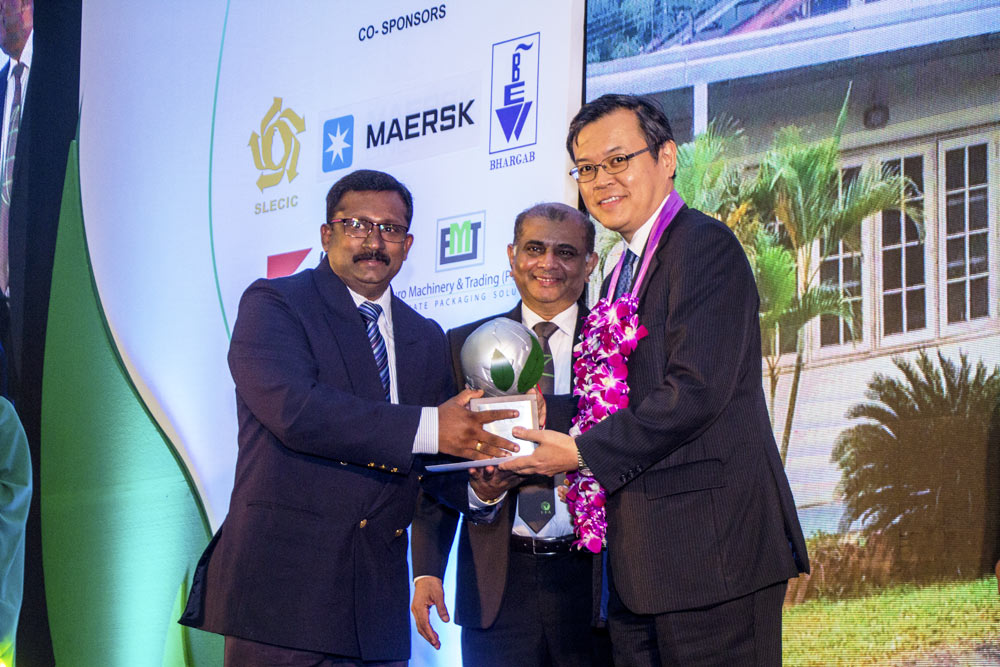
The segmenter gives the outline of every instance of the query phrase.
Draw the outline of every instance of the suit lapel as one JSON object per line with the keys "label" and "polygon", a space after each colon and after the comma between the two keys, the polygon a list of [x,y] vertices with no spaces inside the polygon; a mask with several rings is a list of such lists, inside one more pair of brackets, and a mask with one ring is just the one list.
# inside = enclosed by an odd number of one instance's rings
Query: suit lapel
{"label": "suit lapel", "polygon": [[683,205],[673,220],[663,233],[656,248],[652,249],[648,247],[644,250],[644,257],[649,251],[654,253],[652,257],[646,274],[637,294],[640,311],[642,309],[644,297],[657,271],[660,267],[660,258],[679,219],[685,214],[687,207]]}
{"label": "suit lapel", "polygon": [[589,313],[589,309],[584,305],[581,298],[581,300],[578,304],[578,314],[572,340],[572,348],[580,341],[582,332],[583,324],[586,318]]}
{"label": "suit lapel", "polygon": [[313,275],[314,283],[325,304],[324,314],[330,329],[332,337],[340,351],[340,356],[347,371],[351,385],[358,396],[375,400],[384,399],[384,390],[380,380],[363,321],[345,284],[333,272],[324,256]]}
{"label": "suit lapel", "polygon": [[427,367],[426,360],[428,349],[419,333],[422,328],[416,318],[420,317],[405,306],[399,298],[392,295],[392,306],[393,332],[397,384],[400,404],[421,404],[422,386],[421,370]]}
{"label": "suit lapel", "polygon": [[523,323],[522,318],[522,301],[519,300],[513,309],[507,313],[502,316],[517,322]]}

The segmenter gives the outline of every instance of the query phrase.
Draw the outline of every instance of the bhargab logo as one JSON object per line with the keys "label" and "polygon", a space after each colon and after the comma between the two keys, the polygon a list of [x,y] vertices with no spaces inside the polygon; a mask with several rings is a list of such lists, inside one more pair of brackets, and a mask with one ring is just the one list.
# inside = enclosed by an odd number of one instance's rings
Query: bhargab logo
{"label": "bhargab logo", "polygon": [[540,34],[536,33],[494,44],[491,83],[491,105],[490,154],[536,144],[537,139],[537,113]]}
{"label": "bhargab logo", "polygon": [[459,268],[484,263],[484,234],[485,210],[441,219],[437,221],[438,252],[436,258],[436,270]]}
{"label": "bhargab logo", "polygon": [[[260,122],[260,134],[252,132],[249,143],[253,156],[254,164],[261,173],[256,182],[260,191],[278,184],[286,174],[289,183],[298,175],[297,162],[300,151],[300,142],[296,136],[305,130],[305,120],[290,108],[282,109],[282,98],[274,97],[272,104]],[[276,136],[280,141],[280,157],[276,159],[275,142]]]}

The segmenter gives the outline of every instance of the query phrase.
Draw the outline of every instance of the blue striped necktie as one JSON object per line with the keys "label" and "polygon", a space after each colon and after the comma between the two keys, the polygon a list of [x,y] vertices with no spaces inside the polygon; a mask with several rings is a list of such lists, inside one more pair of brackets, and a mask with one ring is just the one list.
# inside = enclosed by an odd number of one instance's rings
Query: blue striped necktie
{"label": "blue striped necktie", "polygon": [[383,387],[385,391],[386,401],[391,401],[390,388],[390,378],[386,345],[378,326],[378,321],[383,309],[377,304],[366,301],[357,307],[366,324],[367,332]]}
{"label": "blue striped necktie", "polygon": [[631,289],[635,261],[637,258],[636,254],[631,251],[631,249],[627,248],[623,265],[614,291],[613,300],[617,300],[625,293]]}

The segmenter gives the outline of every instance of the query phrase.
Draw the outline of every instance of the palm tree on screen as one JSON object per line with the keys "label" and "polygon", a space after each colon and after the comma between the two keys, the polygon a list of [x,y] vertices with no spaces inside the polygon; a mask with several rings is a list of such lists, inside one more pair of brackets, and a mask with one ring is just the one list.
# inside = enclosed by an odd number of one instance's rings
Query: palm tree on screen
{"label": "palm tree on screen", "polygon": [[912,362],[899,357],[892,359],[899,376],[876,373],[869,382],[865,401],[849,409],[847,418],[865,420],[838,435],[831,457],[844,472],[838,488],[846,502],[844,525],[860,521],[868,533],[885,535],[896,551],[897,569],[915,579],[958,575],[975,576],[981,568],[983,549],[992,552],[993,544],[983,544],[983,537],[996,518],[987,516],[986,490],[994,482],[985,478],[990,420],[1000,394],[1000,366],[989,370],[981,360],[974,365],[963,352],[956,363],[937,351],[936,360],[923,349]]}
{"label": "palm tree on screen", "polygon": [[[811,292],[819,286],[818,275],[823,261],[844,246],[855,251],[860,251],[861,222],[882,210],[901,209],[917,222],[921,214],[907,204],[905,193],[913,189],[913,183],[884,164],[865,164],[848,183],[842,179],[840,141],[848,113],[849,89],[831,136],[817,141],[809,141],[801,129],[791,125],[776,132],[772,147],[762,158],[752,193],[753,206],[762,219],[780,224],[782,239],[795,259],[796,297],[799,308],[787,317],[787,329],[783,329],[779,320],[777,335],[794,342],[795,359],[780,449],[783,462],[787,458],[801,377],[805,361],[803,336],[799,335],[806,324],[819,315],[841,309],[825,291]],[[787,348],[777,343],[768,354],[779,356]],[[841,315],[850,326],[852,318],[844,311]]]}

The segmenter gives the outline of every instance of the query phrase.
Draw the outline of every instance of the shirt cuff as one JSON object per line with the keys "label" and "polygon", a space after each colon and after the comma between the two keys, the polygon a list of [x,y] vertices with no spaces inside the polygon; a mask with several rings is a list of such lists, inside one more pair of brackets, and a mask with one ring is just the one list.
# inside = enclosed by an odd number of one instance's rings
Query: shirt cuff
{"label": "shirt cuff", "polygon": [[506,490],[498,498],[487,501],[480,499],[473,489],[471,483],[468,486],[468,496],[469,508],[468,517],[475,523],[491,523],[497,518],[500,507],[507,494]]}
{"label": "shirt cuff", "polygon": [[468,495],[469,507],[471,511],[484,510],[491,510],[501,503],[507,495],[506,491],[501,494],[498,498],[490,500],[483,500],[478,497],[470,483],[468,486]]}
{"label": "shirt cuff", "polygon": [[438,433],[439,429],[438,418],[438,411],[436,407],[423,407],[414,440],[412,450],[413,454],[437,454],[439,450],[438,447]]}

